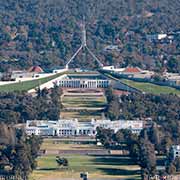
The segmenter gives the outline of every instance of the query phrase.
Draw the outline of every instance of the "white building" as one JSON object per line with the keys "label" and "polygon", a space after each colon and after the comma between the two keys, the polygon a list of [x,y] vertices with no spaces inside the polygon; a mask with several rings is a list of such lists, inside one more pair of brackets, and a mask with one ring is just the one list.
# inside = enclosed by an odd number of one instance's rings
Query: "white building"
{"label": "white building", "polygon": [[165,79],[167,81],[174,85],[180,85],[180,74],[178,73],[173,73],[165,72],[164,71],[163,76]]}
{"label": "white building", "polygon": [[102,68],[104,69],[103,70],[111,72],[118,73],[119,75],[123,75],[128,77],[131,78],[140,78],[142,79],[146,78],[150,79],[155,73],[152,71],[140,69],[139,67],[132,67],[120,68],[116,68],[113,66],[106,66]]}
{"label": "white building", "polygon": [[170,150],[172,160],[173,159],[180,157],[180,145],[173,145]]}
{"label": "white building", "polygon": [[35,120],[31,121],[27,121],[25,130],[27,134],[28,135],[32,135],[32,134],[44,136],[57,136],[61,137],[74,136],[79,136],[83,135],[88,136],[95,136],[97,127],[101,127],[107,129],[111,129],[115,131],[116,132],[121,129],[128,129],[132,131],[132,133],[140,133],[140,132],[144,127],[144,123],[143,121],[121,120],[114,121],[108,120],[96,120],[92,119],[91,121],[87,122],[80,122],[76,119],[74,120],[65,120],[51,121]]}
{"label": "white building", "polygon": [[72,88],[107,88],[109,86],[110,82],[111,81],[103,77],[98,74],[90,74],[84,75],[80,74],[78,75],[66,75],[58,81],[57,80],[57,85],[61,87]]}

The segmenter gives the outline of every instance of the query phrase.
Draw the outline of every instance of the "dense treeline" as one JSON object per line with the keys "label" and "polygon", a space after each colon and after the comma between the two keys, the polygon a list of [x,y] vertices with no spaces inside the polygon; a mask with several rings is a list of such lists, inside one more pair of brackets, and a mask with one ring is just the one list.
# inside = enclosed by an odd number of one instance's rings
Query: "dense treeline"
{"label": "dense treeline", "polygon": [[[160,131],[158,127],[155,125],[148,129],[144,129],[139,135],[135,134],[131,134],[133,133],[129,130],[123,129],[115,133],[114,132],[113,130],[109,129],[98,128],[97,131],[96,139],[102,143],[106,148],[114,148],[125,149],[129,151],[129,154],[132,160],[136,163],[141,167],[141,176],[143,180],[149,180],[149,178],[154,176],[158,174],[161,176],[170,174],[169,175],[175,174],[175,173],[180,171],[180,158],[177,158],[173,160],[168,159],[170,152],[170,148],[173,144],[177,143],[177,140],[172,138],[167,131]],[[168,156],[166,157],[168,158],[164,161],[165,169],[166,170],[158,171],[157,167],[158,157],[159,156],[156,156],[161,154]],[[180,137],[180,132],[178,132],[178,140]]]}
{"label": "dense treeline", "polygon": [[[178,31],[180,22],[179,15],[179,8],[180,4],[178,0],[174,0],[148,1],[144,0],[140,1],[130,0],[98,0],[100,1],[93,0],[89,1],[85,0],[28,0],[30,1],[22,0],[18,1],[10,0],[0,2],[0,71],[4,71],[10,68],[25,68],[31,65],[40,65],[44,68],[53,68],[56,66],[64,65],[67,60],[76,51],[80,44],[80,24],[82,20],[82,16],[85,15],[87,23],[88,44],[92,49],[100,58],[104,64],[112,64],[120,66],[133,65],[137,65],[145,68],[154,69],[160,71],[166,67],[169,71],[176,72],[180,72],[179,51],[179,42],[180,37],[177,33],[172,43],[151,43],[144,37],[148,34],[153,34],[162,32],[167,33],[173,31]],[[85,61],[81,53],[75,62],[77,67],[79,65],[86,67],[96,65],[89,61]],[[103,51],[104,47],[111,44],[118,45],[119,51]]]}
{"label": "dense treeline", "polygon": [[[180,130],[180,99],[178,96],[170,94],[168,95],[163,95],[141,94],[129,94],[128,96],[124,95],[120,97],[114,96],[110,87],[106,92],[108,103],[107,112],[107,116],[113,120],[116,119],[145,119],[149,118],[153,120],[151,121],[155,123],[160,127],[154,129],[155,137],[153,136],[150,138],[157,138],[157,148],[159,148],[158,152],[161,152],[160,146],[164,149],[173,143],[176,144],[180,144],[180,136],[179,138]],[[166,152],[163,150],[164,154]],[[163,133],[166,132],[166,134]]]}
{"label": "dense treeline", "polygon": [[139,93],[134,94],[124,95],[120,97],[114,96],[111,88],[110,88],[106,90],[107,100],[108,101],[107,114],[112,120],[121,118],[130,119],[138,118],[141,119],[152,118],[152,127],[143,130],[138,136],[131,133],[131,131],[125,130],[121,130],[115,133],[111,130],[98,129],[97,139],[101,141],[106,148],[118,147],[122,148],[122,144],[126,144],[132,158],[135,162],[139,164],[142,170],[141,173],[144,180],[148,179],[149,176],[152,176],[158,173],[156,170],[157,160],[156,154],[161,155],[166,155],[166,169],[164,172],[160,172],[160,174],[172,174],[180,170],[180,157],[173,160],[169,158],[170,156],[170,147],[173,145],[180,144],[180,97],[171,94],[167,95],[137,94]]}
{"label": "dense treeline", "polygon": [[8,175],[13,175],[17,177],[20,177],[24,180],[28,179],[29,174],[32,170],[36,168],[36,161],[42,140],[42,139],[36,136],[27,137],[23,130],[15,128],[14,124],[19,123],[23,123],[27,120],[31,120],[35,119],[39,120],[46,119],[55,120],[59,119],[59,117],[61,106],[60,100],[61,90],[56,86],[50,90],[44,89],[43,90],[37,89],[37,93],[33,95],[25,93],[0,93],[0,174],[10,176]]}
{"label": "dense treeline", "polygon": [[134,93],[127,95],[129,96],[123,95],[120,97],[113,95],[112,90],[110,87],[106,92],[108,103],[107,111],[107,115],[112,119],[120,119],[118,118],[124,119],[143,118],[147,118],[149,117],[159,123],[164,122],[171,123],[169,124],[174,123],[173,120],[180,120],[180,98],[176,95],[171,94],[167,95],[163,94],[159,95],[148,94]]}
{"label": "dense treeline", "polygon": [[42,142],[41,138],[35,136],[27,137],[26,136],[22,130],[15,129],[11,126],[8,126],[3,123],[0,123],[0,174],[3,175],[13,175],[17,177],[21,177],[24,180],[28,179],[28,176],[31,171],[35,168],[36,168],[36,163],[35,158],[36,160],[40,147],[40,145]]}
{"label": "dense treeline", "polygon": [[60,91],[58,87],[53,88],[50,92],[45,89],[41,91],[37,89],[37,95],[35,96],[25,93],[0,93],[0,122],[3,122],[8,124],[13,123],[23,123],[27,120],[31,120],[35,119],[39,120],[46,119],[56,120],[59,119],[60,109]]}

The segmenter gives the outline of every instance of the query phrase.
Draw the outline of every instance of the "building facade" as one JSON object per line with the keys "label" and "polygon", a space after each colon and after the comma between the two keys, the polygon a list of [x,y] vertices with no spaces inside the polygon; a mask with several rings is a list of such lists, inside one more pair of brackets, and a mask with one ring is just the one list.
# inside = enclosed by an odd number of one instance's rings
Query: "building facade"
{"label": "building facade", "polygon": [[27,121],[25,129],[27,135],[32,135],[32,134],[36,135],[45,136],[57,136],[61,137],[76,136],[95,136],[97,127],[101,127],[107,129],[111,129],[115,131],[116,132],[121,129],[128,129],[132,131],[132,133],[140,133],[140,132],[144,127],[144,122],[139,120],[134,121],[130,120],[119,120],[115,121],[107,120],[96,120],[92,119],[91,121],[87,122],[80,122],[76,119],[74,120],[67,120],[49,121],[35,120],[31,121]]}
{"label": "building facade", "polygon": [[71,76],[67,75],[62,78],[58,81],[57,80],[57,85],[61,87],[70,88],[107,88],[109,86],[110,82],[110,80],[104,78],[98,75],[94,75],[90,74],[88,75],[81,75]]}
{"label": "building facade", "polygon": [[180,145],[173,145],[170,150],[171,158],[171,159],[175,160],[173,159],[180,157]]}

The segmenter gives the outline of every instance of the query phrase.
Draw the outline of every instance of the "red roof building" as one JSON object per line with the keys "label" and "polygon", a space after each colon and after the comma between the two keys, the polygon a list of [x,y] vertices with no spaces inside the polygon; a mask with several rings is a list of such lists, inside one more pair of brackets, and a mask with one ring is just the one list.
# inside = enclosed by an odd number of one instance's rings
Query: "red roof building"
{"label": "red roof building", "polygon": [[126,69],[122,72],[129,73],[140,73],[142,70],[140,68],[136,67],[129,67],[125,68]]}
{"label": "red roof building", "polygon": [[33,66],[29,68],[28,71],[29,72],[41,73],[44,72],[42,68],[39,66]]}

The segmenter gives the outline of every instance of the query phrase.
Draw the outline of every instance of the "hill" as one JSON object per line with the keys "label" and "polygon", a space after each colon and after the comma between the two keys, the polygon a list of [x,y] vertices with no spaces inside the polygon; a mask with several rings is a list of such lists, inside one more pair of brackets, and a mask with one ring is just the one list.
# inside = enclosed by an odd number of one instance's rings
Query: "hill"
{"label": "hill", "polygon": [[[174,0],[148,1],[144,0],[140,1],[130,0],[99,0],[98,2],[94,0],[89,1],[85,0],[22,0],[18,1],[10,0],[5,1],[0,1],[0,71],[4,71],[10,69],[26,68],[32,65],[40,65],[45,69],[51,69],[55,67],[64,65],[67,61],[80,45],[81,31],[80,32],[83,14],[86,19],[87,32],[88,36],[88,44],[105,65],[112,64],[120,66],[133,65],[137,65],[144,68],[153,69],[160,71],[166,68],[170,71],[175,72],[180,71],[179,50],[179,39],[180,20],[179,18],[180,14],[178,10],[180,3],[178,0]],[[153,34],[162,33],[175,33],[172,42],[150,42],[146,37]],[[80,54],[72,66],[90,67],[94,67],[95,65],[88,55],[85,61],[86,55]],[[118,49],[105,50],[108,45],[118,46]]]}

